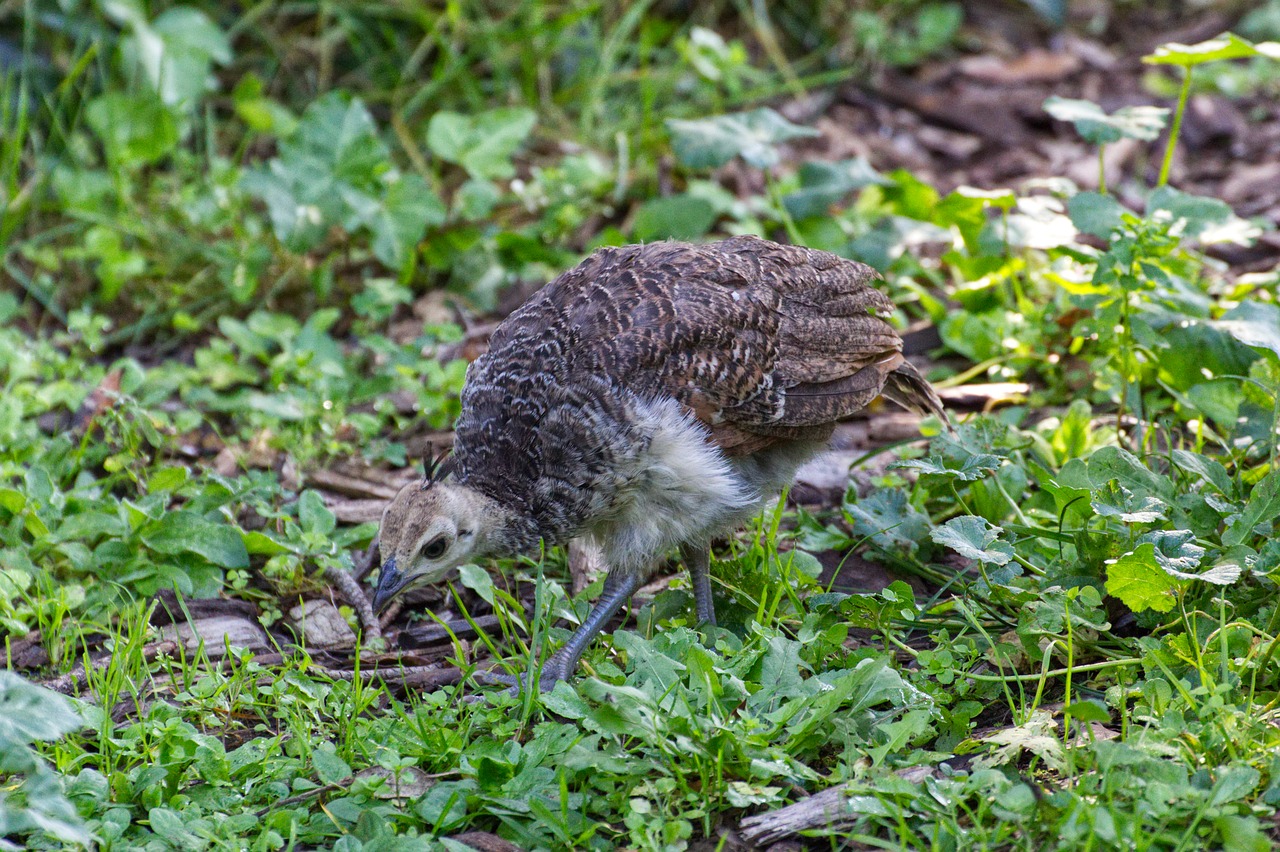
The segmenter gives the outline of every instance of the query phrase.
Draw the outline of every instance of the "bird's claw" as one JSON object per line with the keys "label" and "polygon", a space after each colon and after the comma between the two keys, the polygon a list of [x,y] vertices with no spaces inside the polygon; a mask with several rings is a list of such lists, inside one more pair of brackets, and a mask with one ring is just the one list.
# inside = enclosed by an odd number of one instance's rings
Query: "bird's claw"
{"label": "bird's claw", "polygon": [[[529,686],[532,672],[525,672],[517,677],[506,673],[486,670],[475,672],[472,676],[472,682],[479,686],[506,686],[509,694],[518,695]],[[538,680],[540,693],[553,690],[557,682],[569,680],[570,672],[562,671],[560,666],[553,665],[554,659],[542,668]]]}

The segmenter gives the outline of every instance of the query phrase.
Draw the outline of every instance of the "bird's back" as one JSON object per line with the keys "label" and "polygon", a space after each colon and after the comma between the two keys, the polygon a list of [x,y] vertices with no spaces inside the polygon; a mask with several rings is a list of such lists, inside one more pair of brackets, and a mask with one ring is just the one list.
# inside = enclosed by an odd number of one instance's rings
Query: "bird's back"
{"label": "bird's back", "polygon": [[610,512],[610,500],[646,450],[649,437],[635,407],[672,399],[707,428],[711,443],[730,457],[757,454],[783,442],[826,439],[835,421],[864,407],[903,364],[900,338],[886,320],[893,304],[871,284],[876,277],[871,268],[819,251],[740,237],[700,246],[672,242],[602,249],[546,286],[497,327],[487,352],[469,368],[455,445],[459,476],[499,499],[507,499],[537,517],[542,537],[555,530],[574,535],[576,519]]}

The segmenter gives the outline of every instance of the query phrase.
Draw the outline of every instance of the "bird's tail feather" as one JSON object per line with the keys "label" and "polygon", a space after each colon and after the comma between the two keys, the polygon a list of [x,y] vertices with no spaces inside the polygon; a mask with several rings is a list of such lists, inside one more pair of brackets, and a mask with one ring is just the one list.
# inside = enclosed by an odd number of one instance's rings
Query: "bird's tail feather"
{"label": "bird's tail feather", "polygon": [[904,360],[889,373],[882,391],[882,395],[904,408],[923,416],[936,415],[949,431],[953,428],[950,420],[936,392],[912,364]]}

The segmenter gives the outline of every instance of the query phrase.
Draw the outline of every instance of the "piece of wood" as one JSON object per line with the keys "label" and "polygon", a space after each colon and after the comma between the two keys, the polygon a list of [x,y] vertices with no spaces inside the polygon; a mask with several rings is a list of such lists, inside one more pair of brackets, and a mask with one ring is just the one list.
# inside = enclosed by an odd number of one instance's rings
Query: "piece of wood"
{"label": "piece of wood", "polygon": [[[763,846],[815,829],[838,831],[848,828],[859,818],[860,813],[852,803],[850,786],[842,784],[830,788],[800,801],[776,810],[743,818],[738,831],[744,841]],[[928,766],[917,766],[897,771],[899,776],[913,783],[921,783],[936,771]]]}
{"label": "piece of wood", "polygon": [[306,473],[307,485],[316,486],[327,491],[358,498],[376,498],[383,501],[390,500],[399,491],[400,485],[386,482],[377,482],[324,469],[319,469]]}

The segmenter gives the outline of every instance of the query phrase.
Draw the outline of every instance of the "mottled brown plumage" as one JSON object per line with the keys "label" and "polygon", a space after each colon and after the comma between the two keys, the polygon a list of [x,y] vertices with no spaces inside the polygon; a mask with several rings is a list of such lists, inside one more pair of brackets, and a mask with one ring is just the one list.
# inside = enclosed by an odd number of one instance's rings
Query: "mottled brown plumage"
{"label": "mottled brown plumage", "polygon": [[[714,621],[705,555],[710,538],[738,525],[791,479],[797,466],[822,448],[837,420],[861,409],[880,393],[915,410],[945,417],[936,394],[901,354],[901,339],[887,320],[893,305],[874,285],[872,269],[825,252],[739,237],[708,245],[669,243],[602,249],[540,291],[497,328],[487,353],[469,368],[454,445],[453,479],[429,488],[408,487],[385,514],[380,541],[391,568],[379,583],[379,603],[404,588],[478,555],[517,552],[589,535],[599,541],[611,571],[604,596],[593,614],[544,672],[548,680],[567,677],[586,643],[669,549],[679,545],[690,566],[700,618]],[[433,535],[448,540],[440,560],[421,558]]]}

